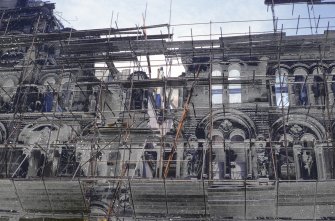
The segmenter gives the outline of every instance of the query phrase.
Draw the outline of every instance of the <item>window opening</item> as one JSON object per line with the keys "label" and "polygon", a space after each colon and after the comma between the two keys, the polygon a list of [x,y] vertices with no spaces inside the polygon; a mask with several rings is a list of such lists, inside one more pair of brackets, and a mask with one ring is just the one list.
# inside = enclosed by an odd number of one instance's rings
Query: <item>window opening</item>
{"label": "window opening", "polygon": [[281,70],[280,74],[277,70],[276,75],[275,88],[276,102],[276,106],[281,107],[288,107],[289,105],[288,87],[287,78],[287,74],[288,74],[285,70]]}
{"label": "window opening", "polygon": [[[229,84],[228,88],[229,92],[229,103],[241,103],[242,99],[241,90],[241,84]],[[230,71],[229,72],[228,80],[240,80],[240,71],[234,69]]]}

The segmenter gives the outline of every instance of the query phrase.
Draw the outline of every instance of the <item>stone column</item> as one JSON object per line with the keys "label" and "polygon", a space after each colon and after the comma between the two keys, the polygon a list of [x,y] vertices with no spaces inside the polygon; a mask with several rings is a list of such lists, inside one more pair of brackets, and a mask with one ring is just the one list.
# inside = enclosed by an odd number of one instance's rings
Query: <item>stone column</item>
{"label": "stone column", "polygon": [[[299,160],[299,153],[301,156],[301,146],[299,145],[295,145],[293,146],[294,156],[295,169],[296,173],[296,179],[299,180],[301,179],[301,174]],[[287,166],[289,166],[288,164]]]}
{"label": "stone column", "polygon": [[333,77],[332,74],[331,76],[327,76],[327,83],[326,87],[327,85],[328,96],[329,106],[331,107],[334,103],[334,95],[332,89],[332,82],[331,82]]}
{"label": "stone column", "polygon": [[277,106],[277,103],[279,103],[279,101],[281,98],[281,96],[277,97],[279,98],[277,100],[276,89],[276,81],[274,80],[270,80],[270,86],[271,102],[272,106]]}
{"label": "stone column", "polygon": [[294,77],[288,77],[288,92],[289,100],[289,104],[294,106],[298,104],[296,104],[296,100],[295,96],[296,96],[294,93]]}
{"label": "stone column", "polygon": [[306,82],[307,86],[308,102],[308,104],[315,105],[316,103],[315,97],[313,91],[313,84],[314,80],[313,76],[312,76],[308,77],[308,78]]}
{"label": "stone column", "polygon": [[229,103],[229,90],[228,85],[226,89],[224,85],[223,87],[223,92],[222,97],[224,105],[225,104]]}
{"label": "stone column", "polygon": [[39,158],[41,157],[40,150],[31,150],[29,160],[29,165],[27,175],[27,177],[32,177],[37,175],[37,169]]}
{"label": "stone column", "polygon": [[105,151],[101,151],[101,154],[97,160],[97,164],[96,175],[99,176],[108,176],[108,175],[107,171],[108,173],[107,160],[108,155]]}
{"label": "stone column", "polygon": [[177,145],[176,155],[177,153],[176,160],[176,178],[180,178],[181,170],[181,165],[183,158],[183,152],[184,150],[183,145],[184,147],[183,143],[181,143]]}
{"label": "stone column", "polygon": [[314,149],[316,163],[318,176],[318,180],[324,180],[325,176],[324,171],[323,152],[322,154],[323,151],[322,146],[315,146]]}

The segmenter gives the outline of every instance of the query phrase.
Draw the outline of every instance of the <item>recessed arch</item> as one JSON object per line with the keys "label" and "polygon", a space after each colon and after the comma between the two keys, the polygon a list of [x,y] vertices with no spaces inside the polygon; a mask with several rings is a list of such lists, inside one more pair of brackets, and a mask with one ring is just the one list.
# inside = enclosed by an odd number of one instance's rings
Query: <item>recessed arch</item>
{"label": "recessed arch", "polygon": [[328,70],[329,66],[329,65],[325,63],[320,63],[322,64],[318,63],[312,63],[310,66],[310,70],[313,70],[317,68],[321,68],[325,70]]}
{"label": "recessed arch", "polygon": [[[326,133],[326,131],[323,125],[317,120],[309,116],[296,114],[290,114],[289,116],[285,117],[281,117],[272,125],[273,131],[273,135],[272,133],[273,140],[279,140],[280,136],[284,133],[283,128],[284,127],[283,122],[285,122],[285,126],[287,130],[292,126],[297,125],[308,128],[316,138],[319,142],[323,140]],[[286,130],[285,133],[288,132]]]}
{"label": "recessed arch", "polygon": [[280,67],[281,70],[285,70],[288,74],[289,73],[291,69],[290,66],[289,66],[285,64],[283,64],[277,65],[279,64],[272,66],[273,67],[269,70],[268,74],[271,75],[275,75]]}
{"label": "recessed arch", "polygon": [[18,138],[18,141],[25,144],[33,144],[37,143],[42,145],[46,144],[50,144],[54,142],[66,142],[79,135],[78,130],[79,132],[80,125],[72,125],[71,127],[63,123],[59,123],[59,119],[50,117],[49,119],[43,118],[39,118],[34,122],[26,125],[21,131]]}
{"label": "recessed arch", "polygon": [[40,86],[41,85],[48,86],[52,86],[60,83],[60,79],[58,75],[55,73],[51,73],[43,75],[39,81]]}
{"label": "recessed arch", "polygon": [[326,68],[322,66],[317,66],[313,68],[311,72],[313,75],[321,75],[321,76],[325,73],[327,73],[327,68]]}
{"label": "recessed arch", "polygon": [[308,74],[308,69],[299,66],[299,67],[294,68],[293,71],[293,75],[295,76],[299,75],[300,76],[307,76]]}
{"label": "recessed arch", "polygon": [[228,69],[228,73],[232,71],[236,71],[241,72],[242,70],[242,66],[238,63],[231,63],[230,65],[229,63]]}
{"label": "recessed arch", "polygon": [[290,69],[294,72],[295,69],[301,68],[306,70],[308,74],[308,70],[310,69],[310,66],[306,64],[302,63],[296,63],[292,65],[291,64]]}
{"label": "recessed arch", "polygon": [[218,129],[222,133],[224,129],[223,127],[229,127],[229,125],[222,126],[222,122],[226,120],[233,123],[240,126],[238,127],[246,132],[245,138],[248,139],[255,138],[257,134],[257,130],[255,125],[251,118],[249,117],[244,113],[238,110],[229,108],[224,111],[220,110],[213,111],[212,115],[209,114],[202,119],[198,124],[197,128],[203,128],[205,134],[208,135],[211,124],[210,123],[212,118],[213,123],[214,122],[221,122],[219,127],[213,129]]}

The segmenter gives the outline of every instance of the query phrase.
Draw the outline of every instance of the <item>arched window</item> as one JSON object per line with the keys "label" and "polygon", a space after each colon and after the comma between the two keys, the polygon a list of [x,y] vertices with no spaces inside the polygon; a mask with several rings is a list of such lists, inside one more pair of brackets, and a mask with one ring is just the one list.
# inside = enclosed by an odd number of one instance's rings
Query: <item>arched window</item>
{"label": "arched window", "polygon": [[320,76],[314,76],[313,83],[312,87],[315,100],[315,104],[318,105],[324,105],[325,103],[325,95],[326,95],[324,82],[322,77]]}
{"label": "arched window", "polygon": [[307,76],[307,71],[303,68],[296,68],[294,72],[294,80],[293,91],[295,99],[295,105],[307,105],[309,101],[308,96]]}
{"label": "arched window", "polygon": [[[241,84],[229,84],[228,88],[229,92],[229,103],[241,103],[242,99],[241,90]],[[229,71],[228,81],[235,80],[240,80],[240,67],[236,65],[232,65],[231,69]]]}
{"label": "arched window", "polygon": [[276,76],[275,83],[275,92],[276,102],[276,106],[281,107],[288,107],[289,105],[288,86],[287,79],[288,73],[286,69],[280,68],[282,69],[277,70],[275,76]]}

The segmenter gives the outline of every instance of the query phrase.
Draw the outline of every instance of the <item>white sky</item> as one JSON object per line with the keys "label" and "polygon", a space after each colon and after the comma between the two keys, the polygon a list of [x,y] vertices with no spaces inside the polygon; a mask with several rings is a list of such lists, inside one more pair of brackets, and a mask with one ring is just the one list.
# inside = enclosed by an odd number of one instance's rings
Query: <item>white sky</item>
{"label": "white sky", "polygon": [[[271,9],[264,5],[264,0],[172,0],[171,15],[171,22],[174,39],[178,41],[189,39],[182,36],[190,36],[192,30],[195,39],[206,39],[210,33],[219,35],[212,38],[219,38],[220,33],[226,34],[233,33],[247,34],[250,26],[251,32],[261,32],[273,30],[272,16]],[[49,0],[56,3],[56,11],[63,19],[64,26],[73,28],[78,30],[85,29],[108,28],[111,24],[112,16],[113,20],[112,27],[116,27],[115,20],[119,28],[134,27],[137,25],[143,25],[143,20],[142,16],[147,6],[146,17],[146,25],[151,25],[169,23],[170,17],[170,0]],[[315,6],[313,11],[310,6],[310,16],[305,4],[296,5],[276,6],[276,16],[280,18],[298,18],[299,14],[303,18],[311,17],[311,20],[300,20],[298,34],[311,34],[310,26],[327,27],[329,20],[331,29],[333,29],[334,19],[322,19],[318,21],[319,14],[322,17],[332,16],[335,6]],[[289,28],[289,30],[283,30],[290,34],[296,34],[297,20],[279,22],[279,28],[282,22],[284,29]],[[167,33],[167,27],[155,30],[149,29],[147,34]],[[191,25],[172,26],[178,24],[205,23],[212,22],[221,22],[212,25],[210,30],[210,25]],[[255,20],[264,20],[268,19],[271,21],[263,22],[246,22],[224,23],[228,21]],[[315,33],[317,29],[313,28],[311,32]],[[319,27],[318,33],[324,33]]]}

